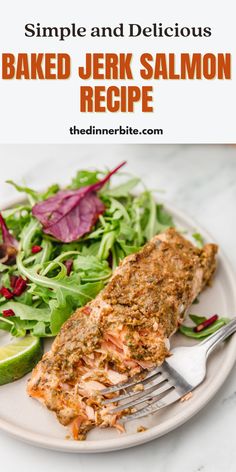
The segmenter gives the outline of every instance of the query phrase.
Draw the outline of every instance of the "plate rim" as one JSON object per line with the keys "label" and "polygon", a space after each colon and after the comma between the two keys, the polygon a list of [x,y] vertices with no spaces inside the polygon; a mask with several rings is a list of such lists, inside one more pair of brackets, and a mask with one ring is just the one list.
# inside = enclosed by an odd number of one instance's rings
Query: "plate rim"
{"label": "plate rim", "polygon": [[[12,437],[37,447],[69,453],[98,453],[125,449],[143,444],[158,438],[166,434],[182,425],[189,420],[205,407],[214,396],[223,384],[230,372],[236,360],[236,332],[229,341],[228,348],[227,362],[224,363],[219,375],[212,380],[210,390],[202,391],[200,396],[195,398],[194,407],[192,409],[192,403],[186,403],[186,408],[160,425],[156,425],[141,433],[136,432],[128,435],[119,436],[111,439],[82,441],[71,441],[64,439],[59,439],[33,432],[15,425],[10,422],[0,418],[0,429]],[[158,202],[164,205],[169,212],[181,220],[185,221],[188,226],[198,229],[207,239],[216,242],[214,237],[193,218],[186,213],[170,203],[163,200]],[[222,249],[220,249],[219,260],[223,265],[231,286],[235,284],[235,273]],[[2,205],[2,209],[12,208],[11,206],[22,202],[22,198],[10,199]],[[236,309],[236,293],[232,290],[233,301]]]}

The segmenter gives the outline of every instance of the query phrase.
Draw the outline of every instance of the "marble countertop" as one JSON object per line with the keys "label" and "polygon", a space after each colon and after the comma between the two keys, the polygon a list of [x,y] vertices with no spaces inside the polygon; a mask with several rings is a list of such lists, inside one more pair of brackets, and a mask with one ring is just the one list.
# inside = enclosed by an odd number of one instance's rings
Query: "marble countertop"
{"label": "marble countertop", "polygon": [[[171,202],[194,218],[210,232],[219,243],[230,260],[236,272],[236,256],[235,245],[236,223],[235,213],[236,197],[236,146],[205,145],[47,145],[1,145],[0,150],[0,197],[1,205],[14,196],[14,191],[4,183],[7,178],[19,182],[23,180],[32,187],[41,188],[54,181],[68,182],[71,176],[79,167],[107,166],[111,167],[125,158],[128,162],[127,170],[140,176],[150,188],[166,190],[159,194],[161,199]],[[235,472],[236,464],[235,429],[236,407],[236,365],[224,385],[210,403],[199,413],[187,423],[176,430],[148,444],[124,451],[96,455],[72,455],[39,449],[20,442],[0,433],[1,470],[5,472],[15,472],[17,466],[21,470],[39,472],[51,470],[63,471],[85,470],[89,472],[129,472],[133,470],[137,472],[149,471],[168,472]]]}

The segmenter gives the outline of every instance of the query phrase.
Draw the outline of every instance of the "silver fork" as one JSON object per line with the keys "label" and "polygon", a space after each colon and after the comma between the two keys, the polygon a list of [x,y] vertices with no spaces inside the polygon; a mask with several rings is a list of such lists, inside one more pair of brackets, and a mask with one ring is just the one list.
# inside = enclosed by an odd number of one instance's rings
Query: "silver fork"
{"label": "silver fork", "polygon": [[[177,401],[190,392],[203,382],[206,375],[206,362],[209,355],[216,347],[221,342],[236,331],[236,317],[234,319],[207,338],[201,342],[191,347],[178,347],[173,349],[171,357],[167,358],[161,366],[149,371],[142,372],[146,376],[140,381],[140,375],[132,377],[126,382],[118,383],[99,392],[104,395],[112,394],[116,392],[123,391],[124,392],[120,395],[105,399],[102,404],[106,405],[111,403],[122,402],[110,411],[110,413],[116,413],[127,409],[126,415],[122,416],[121,420],[124,422],[140,418],[156,412],[163,408],[168,406]],[[140,404],[142,408],[136,409]],[[135,407],[134,413],[132,411]]]}

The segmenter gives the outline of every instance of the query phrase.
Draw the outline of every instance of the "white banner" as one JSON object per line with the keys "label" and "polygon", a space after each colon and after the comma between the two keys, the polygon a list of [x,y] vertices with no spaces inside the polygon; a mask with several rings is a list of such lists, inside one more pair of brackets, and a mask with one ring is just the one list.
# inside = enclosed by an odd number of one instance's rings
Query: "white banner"
{"label": "white banner", "polygon": [[115,4],[108,0],[79,2],[75,1],[65,2],[42,0],[37,5],[29,0],[14,1],[9,0],[4,6],[0,19],[0,105],[1,120],[0,143],[75,143],[79,142],[142,143],[232,143],[236,141],[235,122],[235,102],[236,92],[235,69],[235,6],[233,1],[226,0],[224,4],[212,0],[193,2],[185,0],[158,2],[151,0],[144,2],[129,2],[122,0]]}

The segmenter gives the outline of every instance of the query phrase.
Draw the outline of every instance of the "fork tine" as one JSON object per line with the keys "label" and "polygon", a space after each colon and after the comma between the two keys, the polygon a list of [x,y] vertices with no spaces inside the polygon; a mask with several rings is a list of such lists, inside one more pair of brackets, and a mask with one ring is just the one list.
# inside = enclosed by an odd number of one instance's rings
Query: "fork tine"
{"label": "fork tine", "polygon": [[164,393],[168,392],[169,390],[174,388],[168,382],[164,382],[164,386],[162,381],[162,386],[157,388],[157,390],[154,386],[147,390],[145,394],[141,395],[137,398],[128,402],[118,406],[111,410],[110,413],[116,413],[123,410],[128,408],[133,407],[139,404],[160,396]]}
{"label": "fork tine", "polygon": [[[154,377],[156,378],[155,379],[151,378],[147,379],[146,383],[148,383],[148,385],[146,389],[141,390],[137,391],[131,390],[121,395],[106,399],[102,402],[104,405],[121,401],[127,399],[135,398],[136,397],[142,395],[142,396],[154,390],[159,388],[163,383],[163,382],[167,382],[166,378],[162,376],[161,375],[161,379],[159,375]],[[158,379],[158,383],[157,381],[153,386],[152,382]],[[140,383],[136,385],[141,385],[141,383]],[[144,385],[143,382],[142,385]]]}
{"label": "fork tine", "polygon": [[138,419],[148,415],[154,413],[163,408],[169,405],[170,405],[180,399],[182,395],[177,392],[176,389],[173,388],[171,391],[163,396],[163,399],[157,401],[156,399],[151,403],[143,408],[129,415],[125,416],[123,416],[119,421],[124,422]]}
{"label": "fork tine", "polygon": [[[143,380],[141,379],[140,381],[140,375],[144,374],[146,372],[145,371],[141,372],[133,377],[131,377],[128,381],[122,382],[110,387],[108,387],[104,389],[99,391],[99,393],[103,395],[106,394],[113,393],[120,390],[125,389],[129,387],[133,387],[138,384],[143,384],[148,382],[146,381],[150,381],[152,377],[156,376],[157,374],[161,373],[161,367],[158,367],[151,370],[152,371],[147,371],[148,372],[146,376],[145,376]],[[139,380],[136,379],[139,377]]]}

